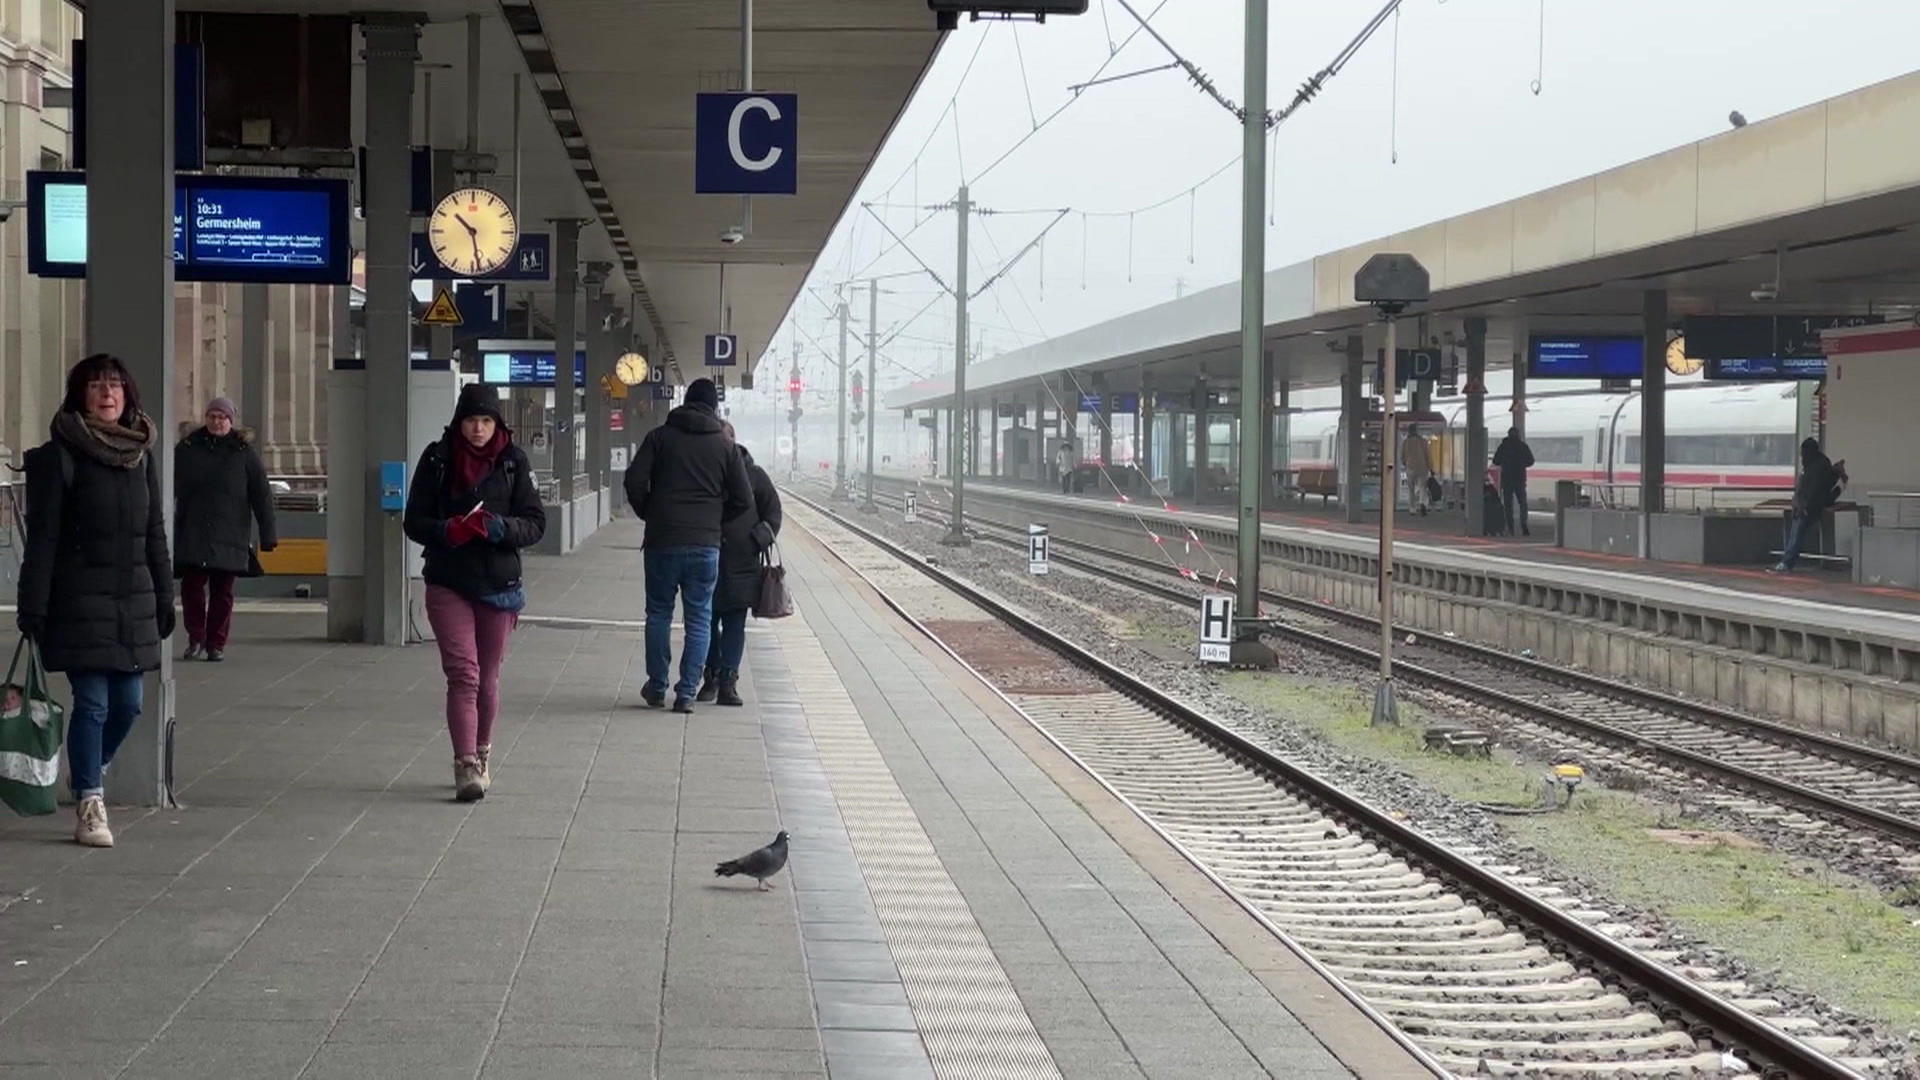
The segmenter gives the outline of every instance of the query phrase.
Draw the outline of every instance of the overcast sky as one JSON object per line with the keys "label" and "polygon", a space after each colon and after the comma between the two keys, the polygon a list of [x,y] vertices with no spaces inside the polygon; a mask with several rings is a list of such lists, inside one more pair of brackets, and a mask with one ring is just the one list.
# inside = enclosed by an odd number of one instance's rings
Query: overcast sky
{"label": "overcast sky", "polygon": [[[1270,268],[1548,187],[1725,130],[1733,108],[1755,121],[1919,68],[1920,4],[1900,0],[1407,0],[1398,21],[1397,93],[1393,18],[1318,96],[1278,129],[1266,263]],[[859,202],[885,203],[888,225],[904,234],[967,180],[978,206],[1003,211],[1071,207],[1043,244],[971,307],[974,334],[986,357],[1237,277],[1241,177],[1236,163],[1189,196],[1182,193],[1236,159],[1241,135],[1232,116],[1172,69],[1073,93],[1139,25],[1119,0],[1091,0],[1088,14],[1044,24],[970,23],[951,36],[827,246],[807,287],[828,296],[842,279],[915,270],[915,254],[952,281],[957,229],[951,212],[930,216],[899,250]],[[1270,3],[1269,108],[1284,106],[1302,80],[1329,62],[1380,7],[1379,0]],[[1234,0],[1126,0],[1162,34],[1236,103],[1242,99],[1242,5]],[[952,363],[952,302],[946,299],[903,327],[936,293],[930,279],[905,277],[882,284],[881,333],[900,332],[884,356],[928,374]],[[975,289],[1052,219],[1052,213],[974,217],[970,275]],[[793,323],[828,345],[828,307],[803,293],[774,343],[777,370],[792,358]],[[1105,77],[1153,67],[1171,58],[1142,32],[1107,62]],[[824,374],[817,348],[801,333],[802,367]],[[907,379],[882,367],[883,386]],[[851,308],[864,320],[866,297],[858,294]]]}

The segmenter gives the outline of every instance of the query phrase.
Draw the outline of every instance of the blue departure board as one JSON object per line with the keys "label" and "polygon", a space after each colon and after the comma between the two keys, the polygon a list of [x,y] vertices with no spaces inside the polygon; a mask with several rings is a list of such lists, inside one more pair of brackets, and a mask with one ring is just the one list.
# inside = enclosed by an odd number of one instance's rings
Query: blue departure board
{"label": "blue departure board", "polygon": [[1527,371],[1530,378],[1607,380],[1640,378],[1642,372],[1642,339],[1637,336],[1615,335],[1535,335],[1530,338]]}
{"label": "blue departure board", "polygon": [[[557,369],[553,350],[516,350],[482,351],[481,381],[492,385],[547,387],[555,386],[557,381]],[[575,370],[576,386],[585,387],[586,358],[584,350],[575,353]]]}
{"label": "blue departure board", "polygon": [[[176,280],[257,283],[343,284],[349,280],[348,193],[344,180],[180,174],[176,176],[173,233]],[[83,172],[29,172],[28,177],[29,272],[46,277],[84,277],[87,254],[87,189]]]}

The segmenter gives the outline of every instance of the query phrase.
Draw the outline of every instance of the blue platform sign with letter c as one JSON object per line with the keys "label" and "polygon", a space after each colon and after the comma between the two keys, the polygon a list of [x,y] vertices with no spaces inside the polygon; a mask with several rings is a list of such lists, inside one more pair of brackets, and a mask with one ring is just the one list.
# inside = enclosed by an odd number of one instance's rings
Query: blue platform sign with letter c
{"label": "blue platform sign with letter c", "polygon": [[704,337],[704,363],[709,367],[732,366],[737,365],[737,336],[728,334],[709,334]]}
{"label": "blue platform sign with letter c", "polygon": [[797,94],[787,93],[750,93],[730,92],[696,94],[695,153],[695,190],[697,194],[794,194],[797,189]]}

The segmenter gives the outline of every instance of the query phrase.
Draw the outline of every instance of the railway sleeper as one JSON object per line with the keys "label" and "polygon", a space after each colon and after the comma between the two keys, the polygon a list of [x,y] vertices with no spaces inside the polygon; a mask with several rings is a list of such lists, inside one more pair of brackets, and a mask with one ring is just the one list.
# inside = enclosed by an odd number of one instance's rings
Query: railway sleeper
{"label": "railway sleeper", "polygon": [[1621,993],[1603,991],[1596,980],[1590,983],[1565,984],[1571,992],[1561,996],[1527,1001],[1510,1001],[1494,999],[1448,1000],[1401,996],[1361,991],[1375,1007],[1390,1013],[1404,1011],[1456,1019],[1505,1021],[1518,1017],[1541,1019],[1568,1018],[1621,1017],[1645,1011]]}
{"label": "railway sleeper", "polygon": [[1625,1040],[1655,1036],[1671,1030],[1660,1017],[1642,1010],[1622,1015],[1541,1020],[1498,1020],[1476,1021],[1433,1016],[1416,1011],[1408,1013],[1388,1012],[1403,1030],[1416,1038],[1478,1039],[1505,1044],[1531,1041],[1557,1045],[1574,1038]]}
{"label": "railway sleeper", "polygon": [[1456,1003],[1469,1008],[1514,1008],[1535,1004],[1549,1005],[1568,1000],[1578,1001],[1609,994],[1622,997],[1592,976],[1576,975],[1563,979],[1515,984],[1476,980],[1476,974],[1464,973],[1457,980],[1410,983],[1391,981],[1347,980],[1347,985],[1371,1000],[1377,999]]}
{"label": "railway sleeper", "polygon": [[[1707,1050],[1681,1056],[1671,1055],[1654,1060],[1615,1061],[1520,1062],[1438,1053],[1433,1055],[1444,1067],[1463,1075],[1587,1077],[1638,1076],[1725,1075],[1720,1052]],[[1747,1074],[1737,1074],[1732,1080],[1741,1080]]]}
{"label": "railway sleeper", "polygon": [[1365,908],[1322,911],[1291,911],[1262,905],[1262,909],[1282,925],[1318,926],[1325,925],[1335,929],[1350,928],[1365,932],[1420,928],[1444,928],[1452,930],[1482,926],[1488,921],[1485,913],[1476,907],[1460,905],[1424,911],[1383,911]]}
{"label": "railway sleeper", "polygon": [[1474,921],[1449,922],[1440,924],[1360,925],[1354,919],[1333,923],[1304,924],[1289,932],[1303,942],[1316,941],[1337,945],[1360,946],[1370,945],[1385,954],[1484,952],[1525,938],[1500,920],[1483,917]]}
{"label": "railway sleeper", "polygon": [[1570,1061],[1621,1061],[1630,1057],[1645,1058],[1664,1053],[1686,1053],[1697,1049],[1696,1040],[1687,1032],[1669,1029],[1620,1039],[1579,1039],[1526,1041],[1481,1039],[1412,1033],[1425,1045],[1464,1055],[1490,1054],[1511,1062],[1526,1059],[1560,1059]]}
{"label": "railway sleeper", "polygon": [[1344,961],[1334,957],[1317,957],[1349,983],[1378,983],[1402,987],[1422,987],[1439,990],[1501,986],[1516,994],[1532,992],[1539,987],[1557,988],[1565,983],[1591,978],[1580,974],[1570,962],[1555,959],[1543,949],[1537,948],[1523,955],[1484,958],[1484,965],[1456,964],[1445,967],[1416,967],[1405,964],[1383,967],[1368,964],[1372,957],[1353,957]]}

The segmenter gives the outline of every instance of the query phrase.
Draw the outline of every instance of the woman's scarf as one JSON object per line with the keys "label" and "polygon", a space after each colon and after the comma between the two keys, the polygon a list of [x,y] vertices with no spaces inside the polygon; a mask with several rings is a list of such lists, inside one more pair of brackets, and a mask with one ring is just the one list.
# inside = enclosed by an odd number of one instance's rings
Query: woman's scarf
{"label": "woman's scarf", "polygon": [[145,413],[135,412],[125,418],[129,423],[102,421],[88,413],[62,411],[57,413],[51,426],[51,434],[73,450],[107,466],[130,469],[140,464],[154,440],[154,427]]}
{"label": "woman's scarf", "polygon": [[510,442],[505,427],[497,427],[493,437],[484,446],[476,447],[462,434],[456,431],[452,437],[455,448],[455,492],[472,491],[491,471],[500,455]]}

